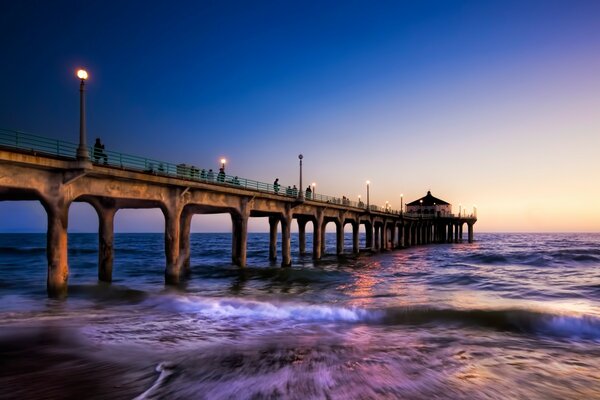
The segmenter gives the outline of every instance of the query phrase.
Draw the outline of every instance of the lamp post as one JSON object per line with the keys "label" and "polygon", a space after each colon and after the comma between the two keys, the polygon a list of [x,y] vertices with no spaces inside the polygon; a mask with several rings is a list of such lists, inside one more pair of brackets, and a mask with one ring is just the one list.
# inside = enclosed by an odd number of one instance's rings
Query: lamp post
{"label": "lamp post", "polygon": [[89,161],[89,155],[86,142],[86,136],[85,109],[85,98],[84,94],[85,86],[85,81],[88,77],[87,71],[83,69],[79,69],[77,72],[77,76],[80,80],[80,121],[79,140],[79,144],[76,155],[79,161]]}
{"label": "lamp post", "polygon": [[462,206],[463,205],[459,204],[459,217],[461,217]]}
{"label": "lamp post", "polygon": [[370,181],[368,180],[366,181],[367,195],[367,210],[371,209],[370,208]]}
{"label": "lamp post", "polygon": [[227,161],[225,158],[221,158],[220,163],[221,161],[221,167],[223,170],[223,171],[225,170],[225,166]]}
{"label": "lamp post", "polygon": [[474,215],[475,218],[477,218],[477,206],[475,205],[473,205]]}
{"label": "lamp post", "polygon": [[422,209],[423,205],[423,201],[421,198],[420,203],[420,211],[419,209],[421,216],[423,213],[423,207]]}
{"label": "lamp post", "polygon": [[403,211],[403,194],[400,195],[401,199],[401,208],[400,212],[402,215]]}
{"label": "lamp post", "polygon": [[313,182],[311,183],[312,197],[312,198],[316,200],[315,193],[316,195],[316,184],[317,183]]}
{"label": "lamp post", "polygon": [[302,163],[303,155],[301,154],[300,153],[298,157],[299,159],[299,182],[298,197],[302,200],[304,191],[303,193],[302,176]]}

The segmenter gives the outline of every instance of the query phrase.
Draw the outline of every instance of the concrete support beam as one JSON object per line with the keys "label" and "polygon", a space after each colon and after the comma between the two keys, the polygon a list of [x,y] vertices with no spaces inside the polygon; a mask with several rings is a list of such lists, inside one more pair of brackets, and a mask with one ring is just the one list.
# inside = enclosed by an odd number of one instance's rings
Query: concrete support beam
{"label": "concrete support beam", "polygon": [[454,226],[454,242],[457,243],[459,242],[459,226],[460,225],[456,224]]}
{"label": "concrete support beam", "polygon": [[374,225],[374,250],[376,251],[380,250],[380,236],[381,238],[380,231],[380,226],[378,225]]}
{"label": "concrete support beam", "polygon": [[270,234],[269,239],[269,261],[276,261],[277,257],[277,229],[279,221],[279,217],[269,217]]}
{"label": "concrete support beam", "polygon": [[365,230],[366,248],[370,250],[373,250],[374,245],[373,234],[373,224],[371,223],[365,223]]}
{"label": "concrete support beam", "polygon": [[306,235],[305,231],[307,220],[300,218],[297,219],[298,227],[299,247],[299,251],[300,255],[305,255],[306,253]]}
{"label": "concrete support beam", "polygon": [[380,246],[380,250],[387,250],[387,247],[388,235],[386,223],[384,222],[381,227],[380,230],[381,239],[380,240],[381,245]]}
{"label": "concrete support beam", "polygon": [[390,225],[390,238],[389,238],[391,245],[391,249],[393,249],[397,248],[396,241],[396,226],[394,222],[392,222],[388,225]]}
{"label": "concrete support beam", "polygon": [[189,275],[191,271],[190,260],[191,255],[190,246],[190,238],[191,222],[193,215],[191,212],[183,211],[181,216],[180,223],[180,253],[181,265],[180,267],[185,275]]}
{"label": "concrete support beam", "polygon": [[232,223],[232,263],[240,267],[245,267],[247,262],[247,234],[249,214],[244,199],[239,213],[231,213]]}
{"label": "concrete support beam", "polygon": [[168,285],[178,284],[180,280],[180,266],[179,261],[180,239],[180,222],[182,210],[181,207],[175,204],[171,204],[164,207],[163,212],[165,219],[165,233],[164,237],[165,241],[165,255],[166,259],[165,276],[165,283]]}
{"label": "concrete support beam", "polygon": [[344,225],[342,221],[337,221],[336,224],[336,254],[341,256],[344,252]]}
{"label": "concrete support beam", "polygon": [[322,213],[318,213],[317,217],[313,222],[313,259],[320,260],[322,255],[322,249],[324,240],[323,235],[323,218]]}
{"label": "concrete support beam", "polygon": [[468,224],[468,242],[473,244],[474,236],[473,224]]}
{"label": "concrete support beam", "polygon": [[117,208],[113,206],[111,207],[101,206],[96,208],[99,221],[99,231],[98,235],[99,239],[98,254],[98,277],[99,281],[110,283],[112,279],[114,256],[114,218],[117,211]]}
{"label": "concrete support beam", "polygon": [[326,223],[323,219],[323,223],[321,225],[321,255],[325,255],[326,253]]}
{"label": "concrete support beam", "polygon": [[359,254],[360,250],[359,245],[359,229],[360,225],[358,221],[352,223],[352,242],[353,246],[352,251],[355,255]]}
{"label": "concrete support beam", "polygon": [[282,231],[282,260],[281,267],[287,267],[291,266],[291,230],[292,218],[291,213],[287,212],[281,219]]}
{"label": "concrete support beam", "polygon": [[459,243],[462,243],[463,241],[463,223],[460,223],[459,226]]}
{"label": "concrete support beam", "polygon": [[48,264],[47,281],[47,291],[49,296],[55,298],[61,298],[66,297],[68,289],[67,283],[69,274],[67,238],[68,216],[69,203],[61,199],[55,199],[50,203],[44,203],[47,214],[47,260]]}

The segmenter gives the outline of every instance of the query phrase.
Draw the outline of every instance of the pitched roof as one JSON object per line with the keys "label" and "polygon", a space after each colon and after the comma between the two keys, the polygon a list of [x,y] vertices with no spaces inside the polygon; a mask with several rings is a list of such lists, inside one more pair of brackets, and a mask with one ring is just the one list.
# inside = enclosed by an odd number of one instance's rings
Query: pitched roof
{"label": "pitched roof", "polygon": [[445,205],[449,205],[449,203],[436,197],[432,196],[430,191],[428,191],[426,196],[423,197],[412,202],[405,204],[408,206],[424,206]]}

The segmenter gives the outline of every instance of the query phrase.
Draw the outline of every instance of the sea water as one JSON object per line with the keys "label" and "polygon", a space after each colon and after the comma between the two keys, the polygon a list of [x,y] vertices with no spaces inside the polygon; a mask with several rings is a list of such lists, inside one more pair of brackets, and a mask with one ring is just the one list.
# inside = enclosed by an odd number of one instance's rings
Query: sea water
{"label": "sea water", "polygon": [[[248,234],[248,268],[231,266],[231,236],[227,234],[191,234],[191,274],[179,287],[164,287],[164,242],[162,234],[116,234],[113,284],[97,282],[97,234],[69,235],[69,294],[67,300],[48,300],[45,290],[46,271],[45,234],[0,234],[0,398],[29,399],[284,399],[583,399],[600,398],[600,234],[477,234],[475,243],[431,245],[373,254],[335,256],[335,235],[327,234],[327,255],[319,262],[293,251],[293,267],[283,268],[268,259],[268,234]],[[292,248],[297,250],[297,236],[292,237]],[[351,249],[351,236],[346,237],[346,249]],[[308,235],[306,249],[313,249]]]}

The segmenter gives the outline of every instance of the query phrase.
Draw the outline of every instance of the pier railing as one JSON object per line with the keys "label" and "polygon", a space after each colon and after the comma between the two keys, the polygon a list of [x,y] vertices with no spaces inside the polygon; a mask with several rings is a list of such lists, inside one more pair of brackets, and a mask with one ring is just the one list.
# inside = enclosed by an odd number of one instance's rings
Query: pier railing
{"label": "pier railing", "polygon": [[[206,183],[224,185],[295,198],[303,195],[303,199],[358,208],[367,209],[367,205],[363,201],[356,202],[344,197],[339,197],[305,191],[301,194],[294,186],[275,185],[241,177],[229,175],[216,171],[182,163],[176,164],[145,157],[137,156],[110,150],[96,149],[92,146],[88,146],[88,153],[92,162],[97,165],[104,165],[121,169],[133,170],[156,175],[162,175]],[[17,149],[38,154],[54,156],[71,159],[76,159],[78,144],[49,138],[19,131],[0,129],[0,146]],[[369,210],[379,212],[400,215],[400,211],[374,205],[369,205]],[[406,213],[402,215],[425,218],[433,218],[434,215]]]}

